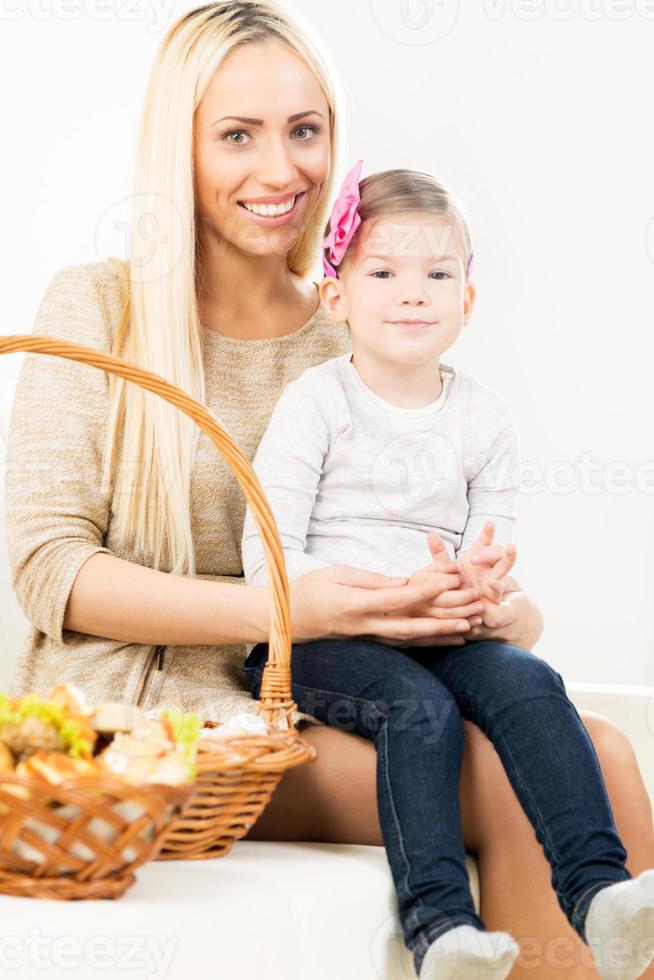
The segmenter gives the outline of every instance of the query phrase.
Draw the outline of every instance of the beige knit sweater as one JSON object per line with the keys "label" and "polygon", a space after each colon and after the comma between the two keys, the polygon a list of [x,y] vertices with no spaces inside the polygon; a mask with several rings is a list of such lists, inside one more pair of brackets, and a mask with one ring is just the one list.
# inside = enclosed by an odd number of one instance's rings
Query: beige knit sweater
{"label": "beige knit sweater", "polygon": [[[15,671],[10,692],[17,697],[31,690],[44,694],[55,681],[69,680],[79,685],[92,701],[119,700],[151,707],[157,704],[198,711],[202,717],[223,720],[240,711],[253,709],[242,666],[249,645],[165,646],[162,659],[154,646],[114,640],[62,629],[67,601],[78,570],[92,554],[103,551],[134,562],[135,556],[120,548],[112,524],[108,495],[101,486],[102,447],[108,408],[108,375],[93,367],[49,355],[25,354],[12,411],[6,466],[6,519],[12,586],[31,627]],[[346,325],[332,323],[321,306],[301,328],[285,336],[248,341],[227,337],[203,327],[203,351],[207,404],[252,460],[281,389],[306,368],[351,349]],[[204,432],[198,442],[191,487],[191,519],[198,577],[244,585],[240,551],[246,501],[231,469]],[[53,276],[39,307],[32,333],[64,339],[109,352],[120,312],[120,259],[64,267]],[[293,718],[321,724],[313,716],[297,711]]]}

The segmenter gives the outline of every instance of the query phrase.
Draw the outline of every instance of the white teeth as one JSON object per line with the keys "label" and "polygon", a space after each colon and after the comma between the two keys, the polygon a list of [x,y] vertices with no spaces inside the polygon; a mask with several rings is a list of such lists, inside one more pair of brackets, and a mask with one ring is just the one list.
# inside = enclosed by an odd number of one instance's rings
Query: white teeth
{"label": "white teeth", "polygon": [[287,213],[291,210],[294,205],[296,197],[281,205],[269,204],[258,204],[242,202],[243,206],[248,210],[256,214],[263,216],[276,216]]}

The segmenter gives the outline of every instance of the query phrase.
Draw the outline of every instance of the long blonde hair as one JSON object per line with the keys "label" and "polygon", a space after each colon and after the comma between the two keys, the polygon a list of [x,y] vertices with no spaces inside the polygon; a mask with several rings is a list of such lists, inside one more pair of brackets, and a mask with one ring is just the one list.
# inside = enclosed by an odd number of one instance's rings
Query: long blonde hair
{"label": "long blonde hair", "polygon": [[[308,276],[315,258],[340,157],[340,94],[337,77],[325,51],[308,26],[276,0],[224,0],[189,11],[171,27],[156,54],[147,85],[136,150],[133,189],[131,228],[139,232],[132,237],[129,262],[119,263],[124,286],[122,314],[111,352],[164,377],[204,404],[205,396],[201,327],[198,309],[199,262],[193,167],[193,124],[195,111],[221,61],[237,46],[279,38],[288,43],[316,74],[330,108],[331,170],[324,194],[287,257],[288,268],[300,276]],[[110,407],[104,448],[103,485],[111,487],[112,518],[120,543],[147,565],[177,574],[196,574],[190,514],[191,475],[199,429],[189,418],[161,399],[137,386],[110,375]]]}

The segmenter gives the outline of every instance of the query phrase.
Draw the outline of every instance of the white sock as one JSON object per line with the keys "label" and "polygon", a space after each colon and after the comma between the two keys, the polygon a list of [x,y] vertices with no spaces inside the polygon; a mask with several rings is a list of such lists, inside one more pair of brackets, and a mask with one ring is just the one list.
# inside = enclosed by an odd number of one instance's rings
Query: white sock
{"label": "white sock", "polygon": [[584,926],[586,941],[593,953],[599,975],[606,980],[633,980],[640,977],[654,957],[654,869],[648,869],[633,879],[612,884],[599,891],[593,898],[588,909]]}
{"label": "white sock", "polygon": [[467,924],[452,928],[437,938],[429,947],[422,962],[419,975],[420,980],[503,980],[508,975],[519,952],[519,947],[509,934],[502,932],[487,933]]}

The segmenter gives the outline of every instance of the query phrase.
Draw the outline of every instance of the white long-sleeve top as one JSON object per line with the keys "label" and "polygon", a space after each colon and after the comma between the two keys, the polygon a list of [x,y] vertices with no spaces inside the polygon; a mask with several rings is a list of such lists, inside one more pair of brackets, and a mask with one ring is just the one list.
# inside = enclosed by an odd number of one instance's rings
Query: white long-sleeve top
{"label": "white long-sleeve top", "polygon": [[[346,353],[309,368],[285,387],[274,408],[252,463],[271,507],[282,542],[289,581],[314,568],[343,563],[389,575],[406,576],[432,561],[427,541],[428,531],[439,531],[452,558],[465,551],[478,536],[487,518],[495,520],[495,543],[506,544],[511,541],[519,489],[519,441],[511,411],[501,395],[460,370],[440,364],[443,390],[435,402],[420,408],[401,408],[383,399],[365,384]],[[248,585],[266,585],[268,580],[264,552],[251,511],[247,506],[242,541],[242,557],[245,580]]]}

